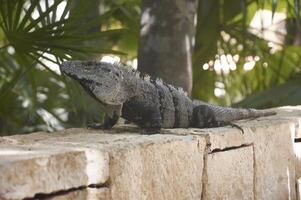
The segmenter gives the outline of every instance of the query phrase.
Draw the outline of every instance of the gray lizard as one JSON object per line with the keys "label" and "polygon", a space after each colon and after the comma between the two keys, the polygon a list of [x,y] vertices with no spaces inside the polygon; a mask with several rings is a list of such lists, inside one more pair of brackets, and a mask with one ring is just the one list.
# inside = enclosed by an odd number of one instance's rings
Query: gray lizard
{"label": "gray lizard", "polygon": [[249,118],[253,118],[277,114],[273,111],[266,111],[251,109],[242,109],[217,106],[197,100],[191,100],[182,89],[177,88],[158,79],[154,79],[148,76],[145,76],[130,67],[119,64],[112,64],[103,62],[89,61],[68,61],[62,63],[61,69],[63,73],[79,82],[86,91],[103,105],[106,115],[102,128],[110,128],[114,126],[119,118],[121,117],[145,129],[150,133],[156,133],[162,128],[185,128],[189,127],[202,128],[218,127],[220,126],[231,125],[233,121]]}

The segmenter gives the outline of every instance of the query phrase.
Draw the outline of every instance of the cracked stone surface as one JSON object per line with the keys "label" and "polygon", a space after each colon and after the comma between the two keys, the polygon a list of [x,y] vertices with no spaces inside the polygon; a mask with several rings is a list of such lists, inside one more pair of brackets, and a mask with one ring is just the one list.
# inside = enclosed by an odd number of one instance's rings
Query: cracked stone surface
{"label": "cracked stone surface", "polygon": [[230,150],[212,153],[207,156],[207,162],[206,171],[203,178],[205,178],[204,189],[204,193],[203,200],[224,199],[254,199],[254,195],[253,191],[254,185],[254,180],[253,146],[248,146],[246,147],[238,148]]}
{"label": "cracked stone surface", "polygon": [[50,193],[91,184],[100,184],[105,182],[108,178],[108,155],[102,152],[91,151],[89,150],[70,149],[57,146],[47,146],[38,144],[17,146],[5,145],[2,143],[0,147],[0,199],[22,199],[26,197],[32,197],[38,193]]}
{"label": "cracked stone surface", "polygon": [[[23,135],[0,137],[0,199],[20,199],[32,197],[41,192],[48,199],[193,199],[247,199],[296,199],[295,183],[301,183],[301,175],[300,151],[295,150],[300,147],[300,143],[294,143],[294,138],[301,138],[301,106],[277,108],[278,115],[268,117],[235,122],[244,129],[244,134],[238,129],[230,127],[225,127],[210,129],[166,129],[156,135],[140,135],[140,129],[133,126],[119,126],[107,131],[80,129],[70,129],[54,133],[45,133],[41,132]],[[97,188],[89,188],[92,184]]]}
{"label": "cracked stone surface", "polygon": [[109,180],[110,188],[110,195],[115,199],[137,199],[146,198],[150,199],[160,195],[164,199],[173,199],[177,197],[183,199],[193,199],[201,197],[202,187],[202,181],[203,157],[206,144],[205,139],[192,136],[160,135],[147,135],[133,134],[137,129],[129,127],[127,132],[116,134],[120,130],[124,130],[124,127],[106,132],[81,129],[73,129],[55,133],[37,133],[26,135],[6,137],[2,137],[0,141],[0,199],[20,199],[33,196],[38,193],[51,193],[94,184],[102,184]]}
{"label": "cracked stone surface", "polygon": [[[299,130],[300,128],[298,124],[301,117],[300,106],[295,110],[291,107],[287,108],[287,107],[277,109],[278,114],[274,116],[259,118],[252,120],[242,120],[235,123],[244,129],[244,133],[237,129],[228,127],[224,127],[216,129],[190,129],[185,132],[184,129],[177,129],[174,134],[184,135],[182,134],[196,135],[205,138],[208,144],[208,151],[221,150],[233,147],[239,147],[252,144],[254,147],[254,167],[255,195],[255,199],[296,199],[295,186],[295,166],[294,143],[294,138],[298,138]],[[168,132],[173,130],[165,130]]]}
{"label": "cracked stone surface", "polygon": [[80,189],[56,195],[53,195],[49,197],[45,197],[42,199],[47,200],[106,200],[111,198],[109,188],[105,188],[105,187],[103,188],[90,188]]}

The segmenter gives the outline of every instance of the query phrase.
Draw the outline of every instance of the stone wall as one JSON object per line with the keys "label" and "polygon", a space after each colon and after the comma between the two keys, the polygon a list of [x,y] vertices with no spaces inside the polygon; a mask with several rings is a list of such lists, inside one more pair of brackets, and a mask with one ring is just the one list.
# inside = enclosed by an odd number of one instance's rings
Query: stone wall
{"label": "stone wall", "polygon": [[151,135],[141,135],[139,128],[132,126],[120,126],[107,131],[80,129],[69,129],[61,132],[49,133],[40,132],[24,135],[19,135],[0,138],[0,199],[49,199],[53,200],[78,199],[128,199],[132,200],[151,199],[160,199],[164,200],[173,199],[266,199],[297,199],[301,192],[301,106],[299,107],[285,107],[277,109],[278,114],[274,116],[236,122],[243,128],[244,134],[237,128],[227,127],[208,129],[168,129],[162,130],[161,134]]}

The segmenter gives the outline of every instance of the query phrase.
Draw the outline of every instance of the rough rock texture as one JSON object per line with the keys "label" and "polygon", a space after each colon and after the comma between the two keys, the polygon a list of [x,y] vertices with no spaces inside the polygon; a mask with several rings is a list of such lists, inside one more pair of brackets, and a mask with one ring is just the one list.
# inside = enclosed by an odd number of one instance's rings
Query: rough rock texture
{"label": "rough rock texture", "polygon": [[278,124],[277,126],[253,128],[252,132],[254,137],[255,170],[255,195],[256,199],[295,199],[295,161],[293,148],[294,142],[293,143],[294,131],[291,130],[294,128],[294,124],[288,123],[290,124]]}
{"label": "rough rock texture", "polygon": [[255,185],[254,189],[255,199],[296,199],[295,186],[295,167],[294,144],[294,138],[298,136],[300,129],[299,124],[301,117],[301,113],[298,106],[295,111],[291,106],[287,110],[284,108],[279,108],[279,115],[251,120],[244,120],[236,123],[244,129],[244,133],[237,129],[226,127],[215,129],[189,129],[186,133],[183,129],[171,130],[166,130],[166,132],[172,132],[175,134],[182,134],[197,135],[206,138],[208,145],[208,151],[225,150],[233,147],[238,148],[247,145],[253,145],[254,149],[254,179]]}
{"label": "rough rock texture", "polygon": [[[94,154],[90,151],[84,151],[68,149],[53,146],[35,145],[12,146],[1,144],[0,149],[0,199],[21,199],[25,197],[32,197],[37,193],[50,193],[54,192],[96,183],[99,184],[104,183],[108,177],[108,160],[106,155],[100,152]],[[96,156],[102,159],[91,160],[91,156]]]}
{"label": "rough rock texture", "polygon": [[253,190],[254,185],[253,151],[253,147],[251,146],[241,148],[217,152],[209,154],[207,158],[207,165],[205,170],[204,179],[204,193],[203,198],[204,200],[223,199],[253,199],[254,195]]}
{"label": "rough rock texture", "polygon": [[111,184],[112,182],[111,194],[113,199],[129,199],[133,200],[148,199],[160,199],[164,200],[169,199],[200,199],[202,191],[202,181],[203,159],[205,143],[205,140],[191,140],[187,138],[186,140],[177,141],[165,143],[150,143],[143,148],[133,148],[130,150],[114,151],[111,155],[110,164]]}
{"label": "rough rock texture", "polygon": [[301,151],[300,128],[301,111],[300,107],[279,108],[279,115],[237,122],[244,129],[244,133],[235,128],[227,127],[211,129],[164,129],[161,134],[153,135],[140,135],[140,129],[132,126],[124,126],[105,131],[81,129],[71,129],[54,133],[37,133],[0,138],[0,199],[19,199],[35,197],[41,197],[49,199],[176,199],[295,199],[301,196]]}
{"label": "rough rock texture", "polygon": [[61,194],[55,194],[49,196],[51,197],[47,197],[47,196],[42,199],[47,200],[106,200],[111,198],[110,195],[110,191],[109,189],[104,187],[105,188],[88,188],[75,190],[66,192],[62,192]]}
{"label": "rough rock texture", "polygon": [[[122,134],[105,134],[100,131],[94,131],[83,129],[72,129],[54,134],[38,133],[20,136],[5,137],[1,138],[0,147],[2,148],[0,155],[0,199],[20,199],[33,196],[38,193],[47,194],[79,187],[86,187],[92,184],[101,185],[107,181],[110,186],[110,192],[113,199],[131,199],[152,198],[151,195],[160,196],[164,199],[185,198],[192,199],[201,197],[202,187],[202,180],[203,158],[206,143],[204,139],[191,136],[157,135],[152,136],[132,134],[138,130],[129,128],[128,132]],[[119,129],[110,131],[116,133]]]}
{"label": "rough rock texture", "polygon": [[281,119],[286,119],[290,120],[290,121],[295,123],[295,138],[301,138],[301,106],[284,106],[286,107],[281,107],[277,109],[278,115],[278,119],[283,120]]}

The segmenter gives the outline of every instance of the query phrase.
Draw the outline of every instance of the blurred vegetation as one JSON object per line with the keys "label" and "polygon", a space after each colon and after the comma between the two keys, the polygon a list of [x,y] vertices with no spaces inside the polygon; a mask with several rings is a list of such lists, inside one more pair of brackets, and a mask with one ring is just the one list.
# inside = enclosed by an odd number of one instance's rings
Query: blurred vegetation
{"label": "blurred vegetation", "polygon": [[[89,123],[98,122],[103,115],[96,102],[91,98],[74,82],[62,76],[55,70],[49,66],[53,64],[59,65],[63,60],[76,59],[86,59],[100,57],[105,54],[117,54],[125,62],[133,60],[137,55],[137,46],[139,38],[140,6],[140,0],[80,0],[76,1],[54,0],[0,0],[0,133],[5,134],[30,132],[40,130],[52,131],[60,128],[84,126]],[[193,57],[194,69],[194,80],[193,97],[224,105],[234,104],[238,106],[261,108],[288,104],[295,105],[301,102],[300,80],[301,58],[301,46],[294,42],[300,27],[300,2],[296,0],[282,1],[273,0],[269,1],[247,0],[199,0],[195,53]],[[287,13],[285,41],[280,50],[272,53],[267,41],[249,31],[249,24],[255,13],[259,8]],[[212,65],[206,70],[202,69],[205,63],[220,57],[225,54],[240,55],[236,70],[232,70],[228,73],[218,73]],[[252,70],[246,71],[242,68],[248,56],[256,56],[260,58]],[[95,5],[99,5],[98,13],[95,18],[87,18],[88,14],[95,10]],[[226,92],[221,96],[215,96],[213,91],[218,88]],[[226,33],[231,39],[225,40],[222,33]]]}
{"label": "blurred vegetation", "polygon": [[[239,0],[230,0],[226,1],[214,0],[210,1],[200,0],[199,3],[195,53],[193,58],[194,68],[193,97],[224,105],[231,105],[242,107],[248,107],[263,108],[284,105],[296,105],[301,103],[300,92],[300,82],[297,77],[300,77],[301,63],[301,44],[294,44],[294,42],[301,32],[296,31],[301,28],[300,17],[300,2],[291,0],[287,1],[281,1],[273,0],[269,1]],[[275,34],[285,37],[284,44],[279,44],[280,50],[274,52],[268,41],[249,31],[249,25],[256,12],[263,9],[272,11],[273,15],[277,12],[282,12],[286,14],[286,35],[280,32]],[[239,55],[239,60],[236,64],[236,70],[232,70],[228,73],[216,73],[212,66],[207,70],[202,69],[203,64],[210,60],[221,59],[222,55]],[[246,71],[243,67],[246,61],[250,56],[253,57],[257,56],[258,60],[252,70]],[[220,97],[215,96],[213,92],[217,88],[226,92]],[[295,95],[287,95],[288,90]],[[274,20],[272,15],[270,18],[264,20]]]}
{"label": "blurred vegetation", "polygon": [[[74,59],[90,59],[105,53],[113,53],[128,52],[129,57],[136,48],[139,23],[139,7],[132,6],[132,2],[114,1],[103,2],[104,5],[102,11],[97,18],[88,21],[84,18],[95,6],[95,0],[79,1],[77,5],[72,5],[72,1],[57,0],[53,1],[49,0],[42,1],[38,0],[0,0],[0,109],[0,132],[5,134],[46,130],[50,131],[66,127],[81,126],[101,120],[102,113],[99,109],[96,102],[82,91],[79,85],[61,75],[48,66],[52,64],[60,64],[63,60]],[[97,25],[100,31],[94,32],[89,31]],[[126,44],[131,44],[126,50]],[[120,51],[115,50],[117,45]],[[72,8],[72,14],[69,13]]]}

